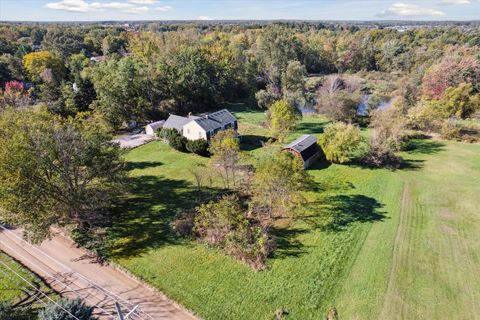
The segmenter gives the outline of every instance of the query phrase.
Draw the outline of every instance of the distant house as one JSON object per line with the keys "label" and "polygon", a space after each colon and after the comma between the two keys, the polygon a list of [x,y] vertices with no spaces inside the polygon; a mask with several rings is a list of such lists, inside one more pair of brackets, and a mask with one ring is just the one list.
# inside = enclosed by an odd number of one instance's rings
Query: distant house
{"label": "distant house", "polygon": [[320,147],[317,143],[316,137],[312,135],[302,135],[302,136],[289,144],[285,146],[283,150],[287,151],[302,160],[304,168],[305,169],[309,168],[322,154],[322,151]]}
{"label": "distant house", "polygon": [[90,58],[90,61],[95,62],[101,62],[106,61],[108,60],[108,56],[95,56]]}
{"label": "distant house", "polygon": [[190,140],[196,140],[201,139],[210,140],[216,132],[230,128],[237,130],[238,126],[237,119],[227,109],[221,109],[223,110],[199,116],[190,115],[187,117],[183,117],[175,115],[170,115],[163,126],[163,128],[168,128],[177,130],[183,136]]}
{"label": "distant house", "polygon": [[164,126],[165,122],[165,120],[160,120],[162,121],[158,121],[148,124],[145,128],[145,132],[146,134],[151,136],[155,136],[156,131],[160,129]]}

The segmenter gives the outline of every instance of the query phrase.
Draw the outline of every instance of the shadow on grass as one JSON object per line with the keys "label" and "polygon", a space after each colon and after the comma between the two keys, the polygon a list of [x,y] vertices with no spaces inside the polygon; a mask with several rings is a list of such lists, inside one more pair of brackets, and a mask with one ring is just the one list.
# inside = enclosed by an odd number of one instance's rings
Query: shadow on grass
{"label": "shadow on grass", "polygon": [[127,165],[127,170],[129,171],[137,169],[145,169],[159,166],[163,165],[163,163],[156,161],[143,161],[141,162],[128,162]]}
{"label": "shadow on grass", "polygon": [[326,122],[302,122],[298,124],[296,132],[298,133],[307,134],[319,134],[323,133],[325,128],[329,122],[325,121]]}
{"label": "shadow on grass", "polygon": [[275,240],[276,246],[276,250],[274,251],[273,258],[280,258],[280,259],[288,257],[298,257],[305,253],[304,246],[297,238],[298,235],[306,233],[308,231],[305,229],[294,229],[276,228],[272,228],[271,233]]}
{"label": "shadow on grass", "polygon": [[437,141],[434,141],[430,139],[415,139],[411,140],[408,146],[407,151],[409,154],[435,154],[439,152],[444,150],[445,146],[445,144],[441,142]]}
{"label": "shadow on grass", "polygon": [[247,151],[251,151],[263,147],[262,142],[266,142],[270,139],[268,137],[259,135],[242,135],[241,138],[241,142],[240,147],[241,145],[241,150]]}
{"label": "shadow on grass", "polygon": [[324,198],[317,206],[318,214],[305,217],[305,221],[317,228],[329,231],[339,231],[343,230],[351,224],[357,222],[363,223],[381,221],[385,220],[385,213],[381,211],[383,205],[373,198],[363,195],[334,195]]}

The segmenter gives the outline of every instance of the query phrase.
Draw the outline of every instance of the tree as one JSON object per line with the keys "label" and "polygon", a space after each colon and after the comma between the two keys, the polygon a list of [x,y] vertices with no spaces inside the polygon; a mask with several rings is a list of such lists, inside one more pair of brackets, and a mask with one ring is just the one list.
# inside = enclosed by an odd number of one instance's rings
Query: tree
{"label": "tree", "polygon": [[214,66],[207,60],[205,56],[199,49],[193,48],[181,48],[169,58],[161,61],[158,66],[158,71],[159,77],[157,81],[157,85],[168,98],[173,98],[181,109],[185,111],[193,112],[207,108],[215,104],[218,98],[217,78],[215,74]]}
{"label": "tree", "polygon": [[270,131],[271,136],[277,139],[282,143],[288,135],[296,128],[297,123],[299,119],[299,114],[291,104],[286,100],[279,100],[270,106],[268,113],[268,119]]}
{"label": "tree", "polygon": [[25,55],[22,60],[24,68],[32,81],[37,82],[41,81],[41,74],[47,69],[51,70],[52,73],[55,80],[59,80],[63,75],[63,64],[60,59],[59,59],[51,53],[47,51],[41,51],[37,52],[33,52]]}
{"label": "tree", "polygon": [[8,106],[15,108],[25,107],[31,103],[31,98],[30,91],[25,90],[23,83],[16,81],[10,81],[5,84],[5,89],[3,92],[0,88],[0,111]]}
{"label": "tree", "polygon": [[35,242],[43,239],[49,235],[50,225],[70,226],[83,233],[108,223],[108,213],[112,204],[121,193],[125,167],[121,158],[119,148],[98,124],[82,118],[64,120],[47,112],[35,111],[19,111],[7,110],[0,119],[0,217],[2,221],[24,227],[30,239]]}
{"label": "tree", "polygon": [[480,110],[480,94],[475,94],[472,83],[461,83],[459,86],[447,88],[441,101],[444,107],[446,117],[455,116],[464,119],[469,117],[476,112]]}
{"label": "tree", "polygon": [[64,299],[60,300],[55,303],[51,302],[45,308],[45,309],[39,312],[39,320],[72,320],[72,314],[76,319],[83,320],[93,320],[97,319],[93,314],[94,308],[86,305],[78,298],[74,300]]}
{"label": "tree", "polygon": [[127,57],[117,61],[113,59],[107,62],[98,64],[89,70],[91,79],[97,95],[97,99],[94,105],[94,110],[102,114],[105,118],[114,128],[118,128],[124,122],[132,120],[143,120],[147,111],[153,104],[150,86],[146,73],[145,65],[142,62],[131,57]]}
{"label": "tree", "polygon": [[53,27],[55,28],[49,28],[46,33],[42,42],[42,47],[49,51],[54,53],[65,61],[70,55],[80,53],[84,45],[83,42],[83,37],[80,33],[78,28]]}
{"label": "tree", "polygon": [[275,148],[264,156],[257,160],[255,164],[255,171],[251,188],[253,211],[257,213],[264,219],[270,219],[274,217],[292,217],[299,213],[301,205],[306,202],[302,194],[309,186],[312,180],[308,172],[303,169],[303,164],[301,160],[284,151],[281,151]]}
{"label": "tree", "polygon": [[336,163],[344,163],[361,156],[362,151],[364,151],[364,140],[361,135],[359,128],[350,124],[346,124],[338,122],[328,126],[320,137],[319,141],[327,160]]}
{"label": "tree", "polygon": [[232,180],[234,187],[236,182],[236,173],[240,156],[240,146],[236,131],[232,129],[218,131],[213,137],[210,142],[209,152],[212,154],[211,162],[213,166],[219,168],[226,188],[230,188],[230,181]]}
{"label": "tree", "polygon": [[289,101],[291,105],[305,105],[306,101],[305,92],[305,78],[307,74],[305,67],[298,61],[291,61],[288,65],[286,71],[283,76],[282,81],[282,92],[285,99]]}
{"label": "tree", "polygon": [[351,122],[357,114],[357,111],[361,98],[359,91],[359,86],[355,78],[351,78],[343,79],[338,76],[334,75],[326,78],[322,86],[318,91],[317,108],[320,112],[325,114],[331,120],[336,121]]}

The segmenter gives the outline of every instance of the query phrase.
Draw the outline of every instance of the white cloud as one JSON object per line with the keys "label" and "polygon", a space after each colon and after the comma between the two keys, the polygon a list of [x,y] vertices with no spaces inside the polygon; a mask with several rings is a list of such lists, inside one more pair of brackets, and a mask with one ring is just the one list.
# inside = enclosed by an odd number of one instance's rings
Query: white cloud
{"label": "white cloud", "polygon": [[109,2],[105,3],[95,2],[88,2],[84,0],[63,0],[58,2],[48,3],[45,6],[48,8],[52,9],[68,11],[77,12],[85,12],[98,11],[110,9],[115,10],[119,10],[125,13],[133,13],[135,14],[147,12],[149,8],[145,6],[138,6],[131,3],[121,2]]}
{"label": "white cloud", "polygon": [[205,16],[200,16],[196,19],[199,20],[206,21],[213,20],[211,17]]}
{"label": "white cloud", "polygon": [[472,2],[469,0],[443,0],[439,3],[442,5],[460,5],[469,4]]}
{"label": "white cloud", "polygon": [[411,4],[399,3],[395,3],[385,10],[377,14],[378,17],[413,17],[436,16],[442,16],[446,14],[441,11],[429,8],[424,8],[417,5]]}
{"label": "white cloud", "polygon": [[154,9],[161,12],[165,12],[173,10],[173,7],[169,6],[159,6],[161,7],[157,7]]}
{"label": "white cloud", "polygon": [[147,5],[155,4],[159,2],[159,0],[126,0],[129,2],[134,4]]}

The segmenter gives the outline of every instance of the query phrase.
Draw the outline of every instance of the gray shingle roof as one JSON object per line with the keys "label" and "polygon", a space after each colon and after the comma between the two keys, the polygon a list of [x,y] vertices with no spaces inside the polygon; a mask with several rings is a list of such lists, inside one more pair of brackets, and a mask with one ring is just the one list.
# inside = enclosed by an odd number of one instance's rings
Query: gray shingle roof
{"label": "gray shingle roof", "polygon": [[166,121],[163,126],[163,128],[174,129],[175,129],[179,132],[182,132],[183,128],[184,125],[193,120],[192,119],[192,118],[178,116],[176,115],[170,115]]}
{"label": "gray shingle roof", "polygon": [[303,135],[289,144],[283,149],[291,149],[298,152],[302,157],[304,161],[317,154],[321,150],[317,144],[317,138],[312,135]]}
{"label": "gray shingle roof", "polygon": [[227,109],[222,109],[222,110],[215,112],[209,114],[203,117],[193,120],[198,124],[206,131],[212,131],[219,128],[223,127],[224,125],[232,123],[237,120]]}

